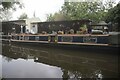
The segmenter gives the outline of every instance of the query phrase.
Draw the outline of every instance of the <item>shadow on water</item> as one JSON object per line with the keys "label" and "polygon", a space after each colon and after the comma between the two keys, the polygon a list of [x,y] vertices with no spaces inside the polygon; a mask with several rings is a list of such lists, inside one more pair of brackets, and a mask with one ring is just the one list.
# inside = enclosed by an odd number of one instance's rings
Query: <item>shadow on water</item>
{"label": "shadow on water", "polygon": [[[60,69],[62,73],[58,78],[63,78],[67,79],[72,78],[78,79],[83,78],[96,78],[94,79],[101,78],[117,78],[118,76],[118,55],[116,54],[108,54],[98,53],[83,51],[76,50],[60,49],[52,47],[43,47],[31,46],[13,45],[9,45],[3,44],[3,51],[2,55],[4,59],[10,63],[13,60],[17,60],[21,59],[28,60],[32,59],[34,63],[40,63],[51,66],[55,67],[60,68]],[[5,68],[3,70],[3,76],[5,76],[4,73],[8,73],[7,72]],[[15,63],[14,65],[13,63],[15,69],[16,68],[17,68]],[[34,75],[37,75],[37,73],[34,73]],[[22,65],[23,67],[27,65],[23,65]],[[13,72],[16,73],[17,73],[17,71]],[[45,78],[46,78],[45,74],[44,77]],[[3,68],[5,67],[4,66],[3,64]],[[9,68],[9,64],[8,67],[6,68]],[[38,66],[35,64],[34,64],[34,65]],[[4,61],[3,63],[4,64]]]}

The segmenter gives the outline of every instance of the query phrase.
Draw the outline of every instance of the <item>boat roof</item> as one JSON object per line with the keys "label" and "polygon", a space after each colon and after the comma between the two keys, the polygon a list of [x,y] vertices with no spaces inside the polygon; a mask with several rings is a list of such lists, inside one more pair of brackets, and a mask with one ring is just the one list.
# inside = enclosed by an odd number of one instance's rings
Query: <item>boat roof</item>
{"label": "boat roof", "polygon": [[11,23],[19,25],[21,25],[25,26],[26,25],[25,20],[14,20],[10,21],[2,21],[2,24],[7,23]]}

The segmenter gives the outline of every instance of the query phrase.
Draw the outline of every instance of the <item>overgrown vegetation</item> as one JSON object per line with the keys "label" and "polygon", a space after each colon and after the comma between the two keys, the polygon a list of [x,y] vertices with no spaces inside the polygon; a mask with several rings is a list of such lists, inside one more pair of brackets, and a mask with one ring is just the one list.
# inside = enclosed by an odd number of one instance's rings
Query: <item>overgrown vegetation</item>
{"label": "overgrown vegetation", "polygon": [[116,24],[118,24],[117,27],[118,31],[120,31],[120,22],[119,24],[120,16],[120,4],[119,2],[116,6],[108,10],[108,12],[106,16],[105,17],[106,22],[118,23]]}
{"label": "overgrown vegetation", "polygon": [[21,16],[17,18],[20,20],[27,19],[28,17],[29,16],[25,13],[24,13],[20,15]]}
{"label": "overgrown vegetation", "polygon": [[54,21],[69,20],[76,20],[85,19],[89,19],[93,21],[94,22],[106,21],[107,23],[111,22],[111,24],[115,25],[113,26],[116,32],[117,30],[120,31],[120,22],[119,24],[120,16],[120,1],[115,7],[115,1],[111,0],[109,0],[105,2],[100,1],[96,2],[65,2],[63,6],[61,7],[62,9],[58,12],[57,12],[54,14],[48,14],[47,16],[47,20],[45,21]]}
{"label": "overgrown vegetation", "polygon": [[65,2],[63,6],[62,5],[62,10],[52,15],[53,14],[48,14],[47,17],[47,21],[51,21],[64,20],[73,20],[86,19],[90,19],[94,21],[98,22],[102,20],[106,20],[104,18],[106,15],[109,9],[110,11],[110,9],[114,7],[112,6],[116,3],[113,1],[109,1],[105,2],[100,1],[96,2]]}
{"label": "overgrown vegetation", "polygon": [[0,21],[6,21],[11,20],[9,19],[13,17],[11,16],[13,11],[16,11],[18,7],[19,8],[23,8],[24,6],[22,2],[19,1],[21,0],[4,0],[0,1]]}

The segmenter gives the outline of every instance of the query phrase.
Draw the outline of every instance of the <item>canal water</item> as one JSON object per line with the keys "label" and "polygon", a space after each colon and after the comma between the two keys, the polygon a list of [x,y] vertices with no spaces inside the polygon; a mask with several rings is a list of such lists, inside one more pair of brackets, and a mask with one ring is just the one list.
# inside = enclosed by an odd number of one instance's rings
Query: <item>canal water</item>
{"label": "canal water", "polygon": [[104,53],[92,52],[77,50],[66,49],[62,49],[51,47],[51,48],[46,46],[42,47],[41,46],[19,45],[7,44],[3,44],[2,47],[2,54],[0,54],[0,58],[2,62],[2,77],[5,78],[65,78],[67,79],[72,78],[76,79],[81,78],[117,78],[118,76],[118,57],[117,52],[112,53],[114,54]]}

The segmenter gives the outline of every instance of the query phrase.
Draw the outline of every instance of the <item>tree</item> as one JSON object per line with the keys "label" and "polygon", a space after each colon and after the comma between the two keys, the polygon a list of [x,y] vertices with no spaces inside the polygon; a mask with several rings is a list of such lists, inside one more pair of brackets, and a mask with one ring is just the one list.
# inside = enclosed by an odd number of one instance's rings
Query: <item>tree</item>
{"label": "tree", "polygon": [[51,14],[47,14],[47,20],[45,21],[58,21],[65,20],[65,18],[63,14],[59,11],[59,12],[54,13],[53,15]]}
{"label": "tree", "polygon": [[54,21],[59,21],[64,20],[64,17],[62,13],[60,11],[59,13],[55,13],[54,16]]}
{"label": "tree", "polygon": [[[17,0],[11,0],[13,1],[10,0],[12,2],[8,2],[9,0],[2,0],[4,1],[0,1],[0,21],[3,20],[8,20],[10,18],[7,18],[12,16],[10,16],[14,10],[15,12],[17,8],[20,7],[18,8],[23,8],[24,7],[22,2],[21,2]],[[18,6],[18,7],[17,7],[17,6]]]}
{"label": "tree", "polygon": [[107,22],[118,22],[120,19],[120,3],[118,3],[115,7],[110,9],[107,14],[106,19]]}
{"label": "tree", "polygon": [[109,1],[105,3],[104,3],[100,1],[98,2],[65,2],[63,6],[62,7],[62,12],[64,15],[66,19],[72,20],[77,19],[77,20],[82,19],[90,19],[96,21],[104,20],[104,16],[105,17],[108,10],[114,6],[112,5],[116,2],[112,1]]}
{"label": "tree", "polygon": [[26,13],[24,13],[21,15],[20,16],[18,19],[27,19],[28,17]]}
{"label": "tree", "polygon": [[45,21],[54,21],[54,18],[52,14],[47,14],[46,17],[47,15],[47,20]]}
{"label": "tree", "polygon": [[120,16],[120,2],[113,8],[109,9],[107,14],[105,18],[106,22],[118,23],[118,31],[120,31],[120,22],[119,24]]}
{"label": "tree", "polygon": [[52,15],[51,13],[48,17],[47,15],[47,20],[55,21],[56,19],[59,20],[73,20],[86,19],[90,19],[94,21],[98,22],[102,20],[104,20],[104,18],[106,15],[109,9],[113,8],[113,4],[116,2],[112,1],[106,1],[105,3],[101,1],[97,1],[99,2],[65,2],[63,6],[62,7],[61,6],[62,10]]}
{"label": "tree", "polygon": [[3,10],[5,11],[0,12],[0,20],[7,21],[11,19],[12,17],[12,11],[8,10]]}

